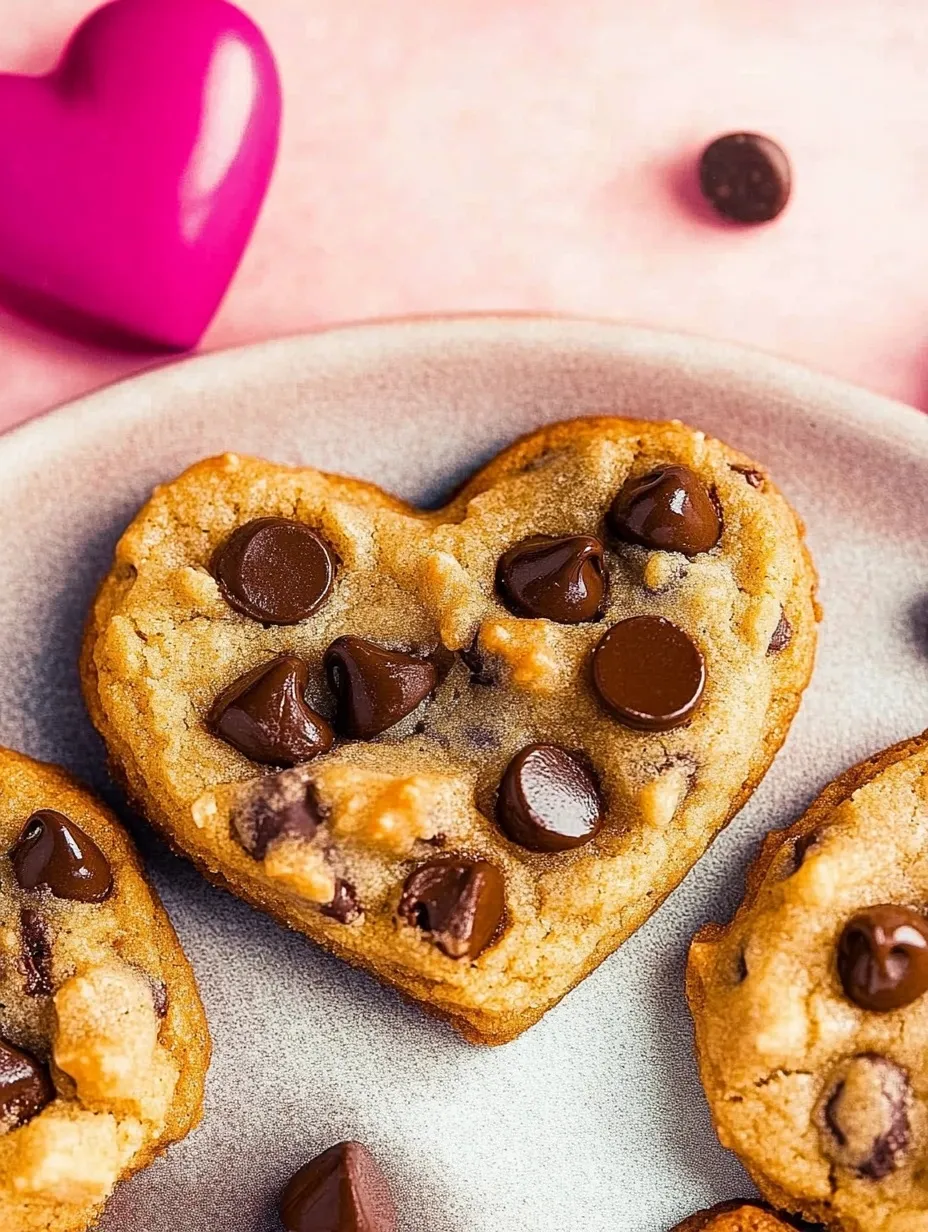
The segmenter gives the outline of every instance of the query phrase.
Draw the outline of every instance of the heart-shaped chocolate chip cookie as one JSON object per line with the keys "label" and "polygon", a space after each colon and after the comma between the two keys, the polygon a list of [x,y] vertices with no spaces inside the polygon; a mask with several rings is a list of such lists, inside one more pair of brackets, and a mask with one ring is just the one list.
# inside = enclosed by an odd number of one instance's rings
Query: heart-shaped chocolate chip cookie
{"label": "heart-shaped chocolate chip cookie", "polygon": [[439,513],[422,513],[362,482],[230,455],[202,462],[157,492],[124,535],[89,622],[82,671],[88,705],[128,791],[153,822],[211,878],[419,1000],[480,1042],[505,1042],[535,1021],[649,916],[749,796],[783,740],[811,670],[815,641],[814,576],[797,518],[757,464],[685,426],[603,418],[547,427],[500,454]]}

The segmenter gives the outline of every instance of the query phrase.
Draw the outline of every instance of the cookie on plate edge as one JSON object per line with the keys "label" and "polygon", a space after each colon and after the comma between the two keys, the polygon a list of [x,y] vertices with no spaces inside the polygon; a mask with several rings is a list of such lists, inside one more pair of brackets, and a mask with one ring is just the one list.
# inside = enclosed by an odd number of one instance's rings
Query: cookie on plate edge
{"label": "cookie on plate edge", "polygon": [[598,417],[544,427],[505,450],[474,476],[443,510],[424,513],[364,482],[230,454],[201,462],[157,490],[122,537],[90,616],[81,663],[86,701],[117,774],[138,806],[208,877],[415,999],[477,1042],[503,1043],[528,1028],[648,918],[750,796],[784,739],[812,669],[816,636],[815,578],[799,521],[761,465],[686,425]]}
{"label": "cookie on plate edge", "polygon": [[117,1182],[147,1166],[170,1144],[183,1138],[200,1120],[211,1043],[195,980],[165,911],[148,885],[130,840],[110,813],[62,770],[0,748],[0,1229],[4,1232],[81,1232],[94,1222]]}

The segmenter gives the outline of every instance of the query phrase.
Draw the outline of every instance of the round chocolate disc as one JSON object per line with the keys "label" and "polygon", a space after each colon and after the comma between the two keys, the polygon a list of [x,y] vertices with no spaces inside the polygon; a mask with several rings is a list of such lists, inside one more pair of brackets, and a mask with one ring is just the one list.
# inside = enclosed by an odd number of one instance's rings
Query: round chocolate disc
{"label": "round chocolate disc", "polygon": [[905,905],[882,904],[860,911],[848,921],[839,939],[837,961],[839,977],[847,997],[864,1010],[887,1012],[909,1005],[928,991],[928,919]]}
{"label": "round chocolate disc", "polygon": [[630,618],[610,627],[593,651],[593,681],[601,701],[624,725],[643,730],[669,730],[686,722],[697,708],[704,690],[706,673],[703,655],[686,632],[664,617],[645,615]]}
{"label": "round chocolate disc", "polygon": [[548,619],[561,624],[573,624],[596,620],[600,614],[606,588],[603,545],[595,537],[583,535],[556,537],[538,535],[525,539],[505,552],[499,559],[496,576],[497,588],[508,608],[516,615]]}
{"label": "round chocolate disc", "polygon": [[590,841],[600,830],[603,820],[603,806],[597,781],[587,760],[556,745],[532,744],[522,749],[510,762],[502,778],[498,795],[496,815],[499,825],[511,840],[532,851],[558,852],[578,847]]}
{"label": "round chocolate disc", "polygon": [[316,611],[328,596],[334,583],[336,559],[331,547],[308,526],[298,521],[276,517],[268,517],[251,521],[235,530],[214,555],[212,569],[226,601],[239,612],[265,624],[286,625],[298,623]]}
{"label": "round chocolate disc", "polygon": [[702,193],[718,213],[733,221],[750,224],[767,222],[778,216],[788,203],[791,187],[791,170],[787,155],[777,143],[763,135],[746,132],[736,132],[721,136],[706,147],[700,159],[699,176]]}
{"label": "round chocolate disc", "polygon": [[722,523],[718,508],[705,483],[696,473],[684,466],[669,465],[627,481],[614,499],[608,518],[609,529],[617,538],[656,550],[677,552],[692,556],[709,550],[717,544],[722,532]]}

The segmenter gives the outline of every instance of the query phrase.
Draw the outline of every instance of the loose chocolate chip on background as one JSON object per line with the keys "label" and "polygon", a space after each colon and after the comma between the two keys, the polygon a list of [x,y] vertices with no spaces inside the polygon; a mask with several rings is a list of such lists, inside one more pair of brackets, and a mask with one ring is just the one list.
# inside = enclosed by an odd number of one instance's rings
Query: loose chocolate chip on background
{"label": "loose chocolate chip on background", "polygon": [[503,918],[505,907],[504,877],[495,866],[485,861],[449,856],[435,859],[417,868],[406,880],[398,910],[401,919],[427,933],[435,945],[451,959],[476,958],[495,936]]}
{"label": "loose chocolate chip on background", "polygon": [[367,739],[384,732],[412,712],[436,687],[438,676],[435,664],[429,659],[388,649],[356,636],[342,636],[332,643],[324,655],[324,665],[332,692],[336,699],[336,727],[340,733],[353,738]]}
{"label": "loose chocolate chip on background", "polygon": [[0,1039],[0,1137],[23,1126],[41,1112],[44,1107],[54,1099],[55,1093],[47,1068],[27,1053]]}
{"label": "loose chocolate chip on background", "polygon": [[881,1180],[897,1169],[903,1161],[910,1144],[909,1104],[911,1100],[910,1084],[905,1072],[888,1058],[872,1053],[865,1053],[851,1058],[838,1067],[831,1077],[816,1114],[824,1153],[831,1161],[873,1181]]}
{"label": "loose chocolate chip on background", "polygon": [[784,612],[782,613],[780,619],[772,635],[766,652],[768,656],[776,655],[788,646],[792,638],[792,627]]}
{"label": "loose chocolate chip on background", "polygon": [[563,537],[537,535],[524,540],[508,550],[499,558],[496,574],[497,588],[506,606],[516,615],[548,619],[563,625],[594,621],[600,616],[606,588],[603,544],[596,537],[582,535]]}
{"label": "loose chocolate chip on background", "polygon": [[347,924],[358,918],[362,913],[355,888],[351,883],[339,878],[336,882],[334,896],[329,904],[324,905],[321,909],[322,914],[333,919],[342,924]]}
{"label": "loose chocolate chip on background", "polygon": [[311,840],[323,820],[313,787],[282,774],[259,780],[249,788],[246,795],[236,803],[231,812],[230,823],[233,835],[250,855],[259,860],[264,859],[270,845],[280,838],[297,838]]}
{"label": "loose chocolate chip on background", "polygon": [[112,891],[113,881],[109,862],[95,842],[74,822],[55,810],[40,810],[30,817],[10,853],[16,879],[22,889],[29,891],[45,887],[58,898],[87,903],[98,903],[106,899]]}
{"label": "loose chocolate chip on background", "polygon": [[308,683],[308,667],[304,661],[293,655],[283,655],[245,674],[231,685],[217,698],[205,721],[212,731],[250,759],[263,764],[288,767],[303,763],[329,750],[334,742],[334,733],[328,722],[308,705],[304,696]]}
{"label": "loose chocolate chip on background", "polygon": [[722,522],[717,504],[702,479],[686,466],[669,465],[627,481],[614,499],[607,520],[609,530],[618,539],[656,550],[679,552],[691,556],[708,551],[717,544],[722,532]]}
{"label": "loose chocolate chip on background", "polygon": [[267,517],[251,521],[235,530],[214,555],[211,568],[224,597],[232,608],[253,619],[267,624],[288,625],[302,621],[318,609],[331,592],[336,572],[336,557],[330,546],[305,524],[291,519]]}
{"label": "loose chocolate chip on background", "polygon": [[279,1206],[280,1219],[286,1232],[396,1232],[397,1214],[386,1177],[369,1151],[359,1142],[347,1141],[331,1147],[302,1167],[292,1178],[284,1190]]}
{"label": "loose chocolate chip on background", "polygon": [[838,942],[837,967],[841,983],[848,998],[863,1009],[878,1012],[888,1012],[909,1005],[928,991],[928,921],[916,911],[904,906],[884,904],[871,907],[854,915],[845,926]]}
{"label": "loose chocolate chip on background", "polygon": [[20,913],[21,948],[20,961],[27,995],[35,997],[50,996],[53,990],[52,977],[52,959],[51,940],[47,924],[39,912],[29,907],[23,907]]}
{"label": "loose chocolate chip on background", "polygon": [[705,684],[705,663],[700,650],[684,630],[662,617],[646,615],[629,618],[611,627],[604,635],[593,652],[593,681],[601,702],[625,725],[638,729],[660,731],[672,729],[687,721],[695,711],[702,697]]}
{"label": "loose chocolate chip on background", "polygon": [[530,850],[545,852],[559,852],[578,847],[590,841],[600,831],[603,821],[603,805],[595,775],[585,758],[554,745],[534,744],[524,748],[512,758],[502,778],[497,801],[496,815],[499,825],[511,840]]}
{"label": "loose chocolate chip on background", "polygon": [[721,136],[707,146],[700,159],[699,178],[702,193],[717,212],[732,221],[751,224],[767,222],[778,216],[786,206],[791,191],[791,168],[786,154],[776,142],[758,133],[737,132]]}

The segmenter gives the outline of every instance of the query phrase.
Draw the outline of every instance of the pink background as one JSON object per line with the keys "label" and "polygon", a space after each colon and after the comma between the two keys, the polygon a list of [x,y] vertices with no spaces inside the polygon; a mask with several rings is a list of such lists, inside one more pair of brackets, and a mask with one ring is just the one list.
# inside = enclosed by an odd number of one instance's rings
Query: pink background
{"label": "pink background", "polygon": [[[262,25],[279,59],[286,94],[282,157],[253,243],[204,346],[211,349],[358,318],[496,309],[612,317],[729,338],[771,350],[920,405],[928,400],[928,27],[920,0],[486,0],[244,0],[243,6]],[[796,185],[789,211],[768,229],[738,230],[717,224],[691,196],[691,163],[704,141],[730,128],[758,128],[781,140],[794,161]],[[0,311],[0,428],[152,362],[76,344]],[[88,0],[0,0],[0,71],[39,72],[51,67],[69,30],[95,5]]]}

